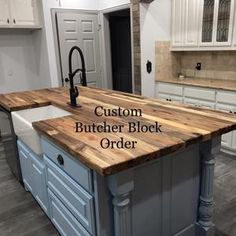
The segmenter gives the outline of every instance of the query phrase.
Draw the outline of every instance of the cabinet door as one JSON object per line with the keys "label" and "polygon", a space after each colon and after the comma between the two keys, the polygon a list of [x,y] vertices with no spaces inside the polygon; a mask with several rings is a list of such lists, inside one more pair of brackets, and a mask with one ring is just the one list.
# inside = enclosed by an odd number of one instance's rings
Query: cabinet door
{"label": "cabinet door", "polygon": [[173,0],[172,3],[172,47],[179,47],[184,45],[184,27],[185,9],[185,0]]}
{"label": "cabinet door", "polygon": [[[236,131],[233,131],[232,134],[232,149],[235,153],[236,151]],[[234,114],[236,114],[236,108],[234,108]]]}
{"label": "cabinet door", "polygon": [[38,0],[11,0],[11,8],[12,16],[13,26],[29,27],[32,26],[39,26],[38,8],[37,1]]}
{"label": "cabinet door", "polygon": [[185,104],[192,105],[192,106],[199,107],[200,106],[200,102],[198,100],[186,98],[185,97],[184,102]]}
{"label": "cabinet door", "polygon": [[31,192],[32,194],[33,190],[33,184],[32,173],[32,169],[31,158],[28,151],[25,148],[20,142],[18,142],[18,146],[19,152],[20,161],[22,173],[23,182],[25,186],[25,188]]}
{"label": "cabinet door", "polygon": [[230,46],[232,42],[233,21],[234,19],[234,0],[202,0],[201,9],[202,16],[201,29],[201,37],[200,41],[202,46]]}
{"label": "cabinet door", "polygon": [[[232,134],[234,133],[230,132],[224,135],[222,135],[222,146],[226,148],[231,149],[232,145]],[[226,105],[221,104],[217,104],[216,106],[216,110],[222,111],[228,113],[233,113],[234,107],[233,107]]]}
{"label": "cabinet door", "polygon": [[9,5],[9,1],[7,0],[0,0],[0,27],[8,27],[10,24],[10,16]]}
{"label": "cabinet door", "polygon": [[233,151],[236,151],[236,131],[233,131],[232,142],[232,147]]}
{"label": "cabinet door", "polygon": [[47,215],[48,213],[48,200],[46,186],[45,170],[45,166],[43,165],[38,161],[37,162],[37,157],[33,156],[35,155],[31,153],[30,155],[32,160],[32,177],[34,185],[33,186],[33,192],[32,192],[35,198],[38,202]]}
{"label": "cabinet door", "polygon": [[217,8],[216,7],[216,0],[201,0],[201,11],[200,9],[201,15],[201,29],[200,38],[201,46],[212,46],[214,41],[215,27],[216,27],[215,24],[216,19],[215,18]]}
{"label": "cabinet door", "polygon": [[206,101],[200,101],[200,107],[205,108],[211,109],[215,109],[215,103]]}
{"label": "cabinet door", "polygon": [[199,20],[200,0],[186,0],[185,21],[185,46],[198,46],[198,42],[199,24]]}
{"label": "cabinet door", "polygon": [[218,0],[216,5],[217,7],[216,25],[215,46],[220,45],[224,46],[231,45],[232,41],[233,22],[234,16],[234,0]]}

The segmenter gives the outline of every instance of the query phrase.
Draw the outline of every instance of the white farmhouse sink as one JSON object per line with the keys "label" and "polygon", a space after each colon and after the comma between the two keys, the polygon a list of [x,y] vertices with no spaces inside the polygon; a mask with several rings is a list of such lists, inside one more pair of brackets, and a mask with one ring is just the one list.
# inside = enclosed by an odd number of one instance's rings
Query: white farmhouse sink
{"label": "white farmhouse sink", "polygon": [[12,111],[12,116],[13,124],[15,132],[19,139],[20,139],[38,155],[42,155],[42,150],[40,142],[40,137],[38,133],[36,132],[32,126],[32,123],[38,121],[62,117],[66,116],[71,115],[71,113],[51,105],[48,106],[24,110],[13,112]]}

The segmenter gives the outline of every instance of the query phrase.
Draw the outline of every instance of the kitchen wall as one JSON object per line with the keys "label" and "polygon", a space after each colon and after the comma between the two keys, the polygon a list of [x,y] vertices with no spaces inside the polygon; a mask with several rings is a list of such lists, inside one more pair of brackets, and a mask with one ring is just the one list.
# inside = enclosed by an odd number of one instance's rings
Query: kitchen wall
{"label": "kitchen wall", "polygon": [[[0,34],[0,93],[5,93],[15,91],[19,91],[43,88],[51,86],[50,74],[49,65],[47,45],[45,28],[43,26],[43,29],[34,31],[18,29],[1,29]],[[38,7],[42,7],[41,5]]]}
{"label": "kitchen wall", "polygon": [[60,6],[61,8],[78,9],[84,9],[97,10],[99,7],[99,0],[60,0]]}
{"label": "kitchen wall", "polygon": [[130,2],[130,0],[98,0],[99,4],[99,10],[103,10],[107,8],[110,8],[118,6],[125,4],[131,3]]}
{"label": "kitchen wall", "polygon": [[181,71],[181,54],[177,52],[171,52],[170,49],[171,44],[170,41],[158,41],[156,42],[155,55],[155,80],[162,80],[176,78],[179,72],[180,73]]}
{"label": "kitchen wall", "polygon": [[48,60],[45,41],[46,41],[44,33],[41,31],[33,32],[20,30],[16,32],[4,30],[0,34],[0,93],[4,93],[16,91],[20,91],[33,89],[46,87],[50,86],[50,79],[48,75],[49,71]]}
{"label": "kitchen wall", "polygon": [[[182,73],[188,77],[193,77],[193,76],[201,78],[208,78],[221,79],[236,80],[236,51],[215,51],[213,52],[179,52],[177,53],[179,57],[180,61],[180,69],[181,73]],[[202,70],[200,71],[195,70],[196,63],[202,62]]]}
{"label": "kitchen wall", "polygon": [[[187,77],[206,78],[213,79],[217,79],[236,80],[236,51],[203,51],[181,52],[170,52],[170,42],[162,41],[156,41],[156,80],[162,80],[176,78],[180,72]],[[202,69],[199,71],[195,69],[196,65],[198,62],[202,63]]]}
{"label": "kitchen wall", "polygon": [[[154,97],[155,93],[155,72],[156,68],[155,61],[155,41],[170,41],[171,35],[171,0],[157,0],[159,1],[154,1],[150,4],[146,4],[142,3],[140,5],[140,13],[141,35],[141,65],[142,77],[141,75],[142,81],[142,94],[146,96]],[[153,68],[152,73],[148,74],[146,70],[146,63],[148,59],[152,62]]]}

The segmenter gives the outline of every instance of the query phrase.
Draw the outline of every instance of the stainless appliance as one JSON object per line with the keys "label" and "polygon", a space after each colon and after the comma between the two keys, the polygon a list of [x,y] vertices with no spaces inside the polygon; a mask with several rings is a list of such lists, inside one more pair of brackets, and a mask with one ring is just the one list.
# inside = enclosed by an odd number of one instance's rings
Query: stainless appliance
{"label": "stainless appliance", "polygon": [[17,138],[14,131],[11,115],[11,113],[4,109],[5,108],[0,107],[0,127],[2,139],[6,160],[12,172],[18,180],[18,181],[22,183],[22,176],[20,166],[20,162],[18,154],[17,143]]}

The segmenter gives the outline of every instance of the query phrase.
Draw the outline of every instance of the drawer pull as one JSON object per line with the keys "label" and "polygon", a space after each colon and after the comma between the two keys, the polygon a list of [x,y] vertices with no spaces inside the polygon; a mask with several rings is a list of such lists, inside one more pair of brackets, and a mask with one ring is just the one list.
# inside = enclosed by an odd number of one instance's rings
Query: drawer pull
{"label": "drawer pull", "polygon": [[63,155],[58,155],[57,160],[59,164],[60,165],[64,165],[64,160],[62,156]]}
{"label": "drawer pull", "polygon": [[233,114],[233,111],[229,111],[230,114]]}
{"label": "drawer pull", "polygon": [[10,22],[10,20],[8,18],[7,21],[8,25]]}

